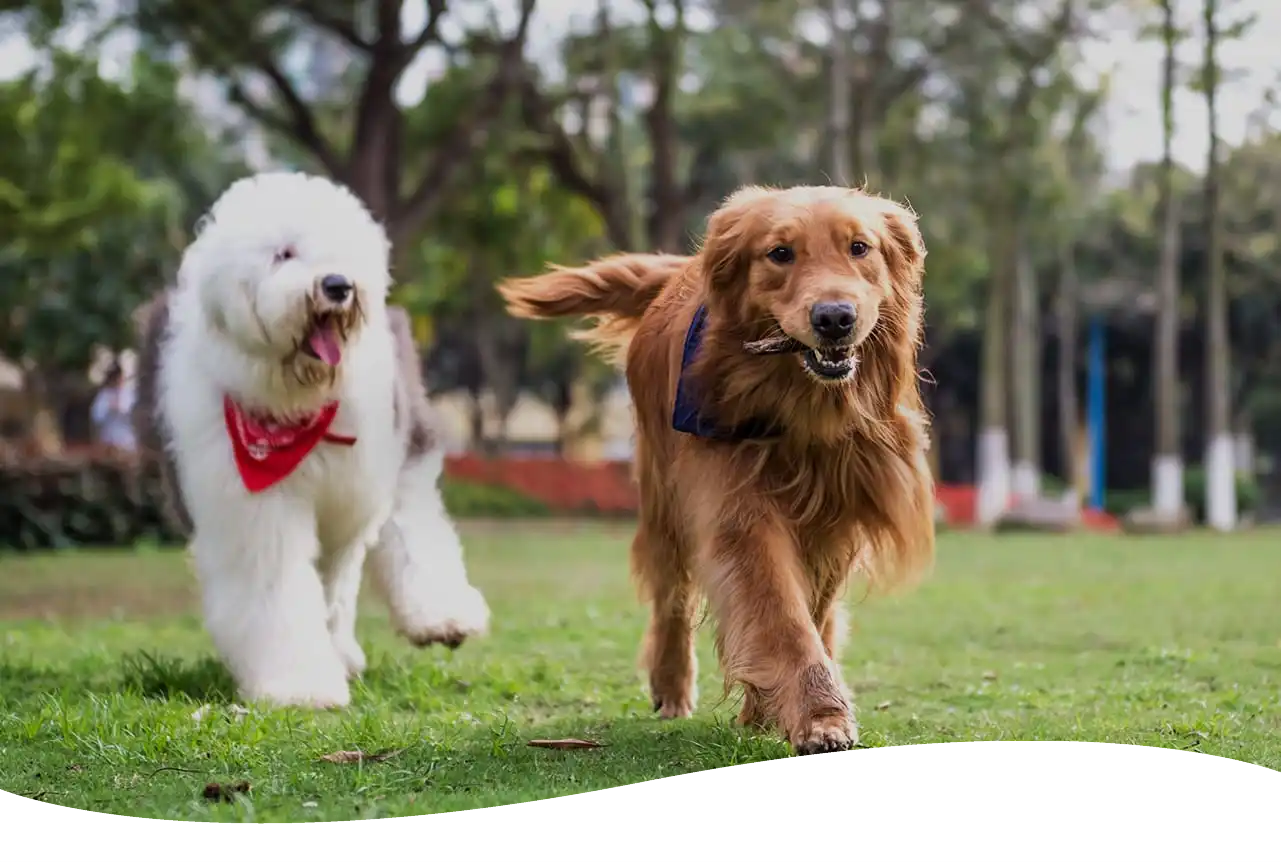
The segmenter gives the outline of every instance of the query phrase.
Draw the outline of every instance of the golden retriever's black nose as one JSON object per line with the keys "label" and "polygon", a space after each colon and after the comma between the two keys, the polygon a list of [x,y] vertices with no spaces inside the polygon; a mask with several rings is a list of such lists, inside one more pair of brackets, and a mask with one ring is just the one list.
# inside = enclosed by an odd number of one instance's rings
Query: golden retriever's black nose
{"label": "golden retriever's black nose", "polygon": [[325,298],[335,303],[342,303],[350,296],[354,288],[350,281],[344,276],[336,274],[329,274],[322,277],[320,281],[320,287]]}
{"label": "golden retriever's black nose", "polygon": [[811,325],[816,335],[823,341],[838,342],[847,338],[853,333],[855,322],[855,309],[852,304],[843,302],[816,303],[811,309]]}

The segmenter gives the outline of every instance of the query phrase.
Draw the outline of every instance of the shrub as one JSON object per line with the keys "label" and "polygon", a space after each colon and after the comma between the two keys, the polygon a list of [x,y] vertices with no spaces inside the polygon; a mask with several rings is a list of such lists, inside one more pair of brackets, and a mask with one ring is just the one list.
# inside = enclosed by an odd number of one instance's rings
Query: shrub
{"label": "shrub", "polygon": [[[1206,473],[1200,465],[1186,468],[1184,475],[1184,501],[1195,523],[1203,525],[1205,518]],[[1150,489],[1109,490],[1105,502],[1106,509],[1110,514],[1120,517],[1133,510],[1150,505],[1151,497]],[[1256,479],[1237,475],[1236,481],[1238,512],[1243,515],[1253,513],[1257,508],[1261,499],[1261,489]]]}
{"label": "shrub", "polygon": [[0,548],[23,551],[91,546],[126,546],[146,542],[165,544],[181,542],[181,538],[166,521],[161,508],[163,499],[158,472],[144,467],[127,456],[100,454],[54,459],[0,462]]}
{"label": "shrub", "polygon": [[440,481],[441,494],[447,511],[452,518],[530,518],[550,515],[550,508],[543,502],[506,487],[458,479],[445,476]]}

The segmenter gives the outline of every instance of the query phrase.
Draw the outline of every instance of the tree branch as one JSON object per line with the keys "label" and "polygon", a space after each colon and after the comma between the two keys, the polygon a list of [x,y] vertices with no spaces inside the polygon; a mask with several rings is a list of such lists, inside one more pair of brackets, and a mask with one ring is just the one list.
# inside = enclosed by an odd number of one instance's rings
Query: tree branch
{"label": "tree branch", "polygon": [[922,59],[905,67],[897,73],[886,76],[888,83],[884,91],[884,103],[887,104],[920,87],[926,78],[934,68],[934,59],[950,52],[963,41],[966,31],[963,18],[945,29],[942,35],[936,40],[925,46]]}
{"label": "tree branch", "polygon": [[1032,44],[1026,44],[1017,36],[1009,25],[995,14],[986,0],[967,0],[966,8],[983,22],[991,32],[1003,42],[1021,70],[1027,75],[1045,63],[1072,29],[1075,9],[1075,0],[1062,0],[1059,10],[1046,30],[1035,35],[1029,40]]}
{"label": "tree branch", "polygon": [[277,95],[283,103],[289,118],[288,126],[295,141],[314,155],[332,176],[339,177],[342,172],[339,160],[318,130],[313,113],[272,57],[265,52],[256,53],[255,67],[270,80]]}
{"label": "tree branch", "polygon": [[471,115],[457,124],[441,146],[414,190],[405,199],[394,204],[394,224],[401,235],[421,224],[431,213],[438,202],[456,167],[464,161],[471,150],[474,137],[485,129],[500,112],[509,95],[520,83],[524,75],[523,51],[535,0],[521,0],[521,11],[516,33],[501,46],[496,73]]}
{"label": "tree branch", "polygon": [[446,8],[446,0],[427,0],[427,21],[416,37],[409,41],[405,47],[409,62],[420,51],[427,46],[439,40],[439,25]]}
{"label": "tree branch", "polygon": [[[199,15],[199,19],[187,22],[197,31],[219,31],[214,39],[225,45],[243,45],[241,57],[244,63],[268,79],[285,112],[283,117],[252,99],[235,78],[234,70],[237,64],[230,64],[225,56],[214,62],[231,81],[227,96],[253,119],[292,140],[319,161],[328,174],[336,178],[342,177],[341,164],[331,146],[320,133],[313,113],[281,69],[269,46],[261,41],[252,20],[239,22],[245,28],[237,33],[237,23],[219,15]],[[215,58],[219,53],[207,42],[203,47]],[[206,9],[193,4],[191,9]]]}
{"label": "tree branch", "polygon": [[372,46],[358,34],[351,22],[330,14],[313,0],[289,0],[287,7],[318,27],[338,37],[352,47],[363,52],[371,51]]}

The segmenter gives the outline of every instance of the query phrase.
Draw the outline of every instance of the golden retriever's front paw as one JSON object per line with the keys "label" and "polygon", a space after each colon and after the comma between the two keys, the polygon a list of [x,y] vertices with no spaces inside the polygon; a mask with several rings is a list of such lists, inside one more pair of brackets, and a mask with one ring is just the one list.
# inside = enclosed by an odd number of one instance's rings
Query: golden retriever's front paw
{"label": "golden retriever's front paw", "polygon": [[692,716],[697,696],[693,693],[683,695],[670,695],[664,696],[654,695],[652,699],[653,709],[661,719],[672,719],[687,718]]}
{"label": "golden retriever's front paw", "polygon": [[790,741],[797,755],[807,755],[848,750],[858,743],[857,729],[852,719],[847,715],[832,715],[811,720],[791,735]]}

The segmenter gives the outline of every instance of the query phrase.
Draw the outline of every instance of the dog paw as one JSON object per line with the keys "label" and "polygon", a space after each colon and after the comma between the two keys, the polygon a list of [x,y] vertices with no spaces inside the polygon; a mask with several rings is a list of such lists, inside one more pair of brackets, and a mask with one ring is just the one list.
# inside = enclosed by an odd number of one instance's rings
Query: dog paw
{"label": "dog paw", "polygon": [[340,690],[336,687],[321,689],[314,689],[284,685],[270,686],[254,686],[242,688],[242,695],[247,700],[278,708],[285,707],[298,707],[321,710],[347,707],[350,703],[350,691],[345,680]]}
{"label": "dog paw", "polygon": [[359,677],[367,667],[367,661],[366,656],[361,646],[353,637],[345,636],[334,636],[333,640],[334,648],[344,665],[348,679]]}
{"label": "dog paw", "polygon": [[856,745],[858,738],[857,729],[850,717],[843,715],[815,718],[791,735],[790,741],[797,755],[807,755],[848,750]]}
{"label": "dog paw", "polygon": [[350,705],[350,691],[346,676],[346,669],[334,655],[332,665],[327,663],[323,666],[302,670],[297,669],[267,677],[242,682],[239,688],[244,699],[276,707],[299,707],[315,709],[341,708]]}
{"label": "dog paw", "polygon": [[468,637],[483,635],[488,631],[489,609],[481,593],[469,586],[459,592],[447,603],[441,603],[437,611],[426,613],[401,626],[402,634],[414,645],[421,647],[437,644],[442,644],[452,649],[459,647]]}
{"label": "dog paw", "polygon": [[694,701],[692,697],[669,697],[665,698],[655,697],[653,701],[653,709],[663,720],[686,718],[692,716],[694,708]]}

